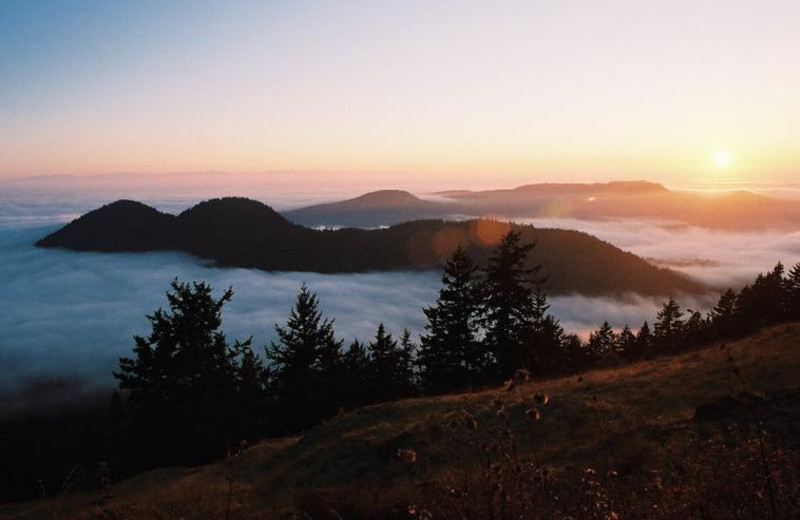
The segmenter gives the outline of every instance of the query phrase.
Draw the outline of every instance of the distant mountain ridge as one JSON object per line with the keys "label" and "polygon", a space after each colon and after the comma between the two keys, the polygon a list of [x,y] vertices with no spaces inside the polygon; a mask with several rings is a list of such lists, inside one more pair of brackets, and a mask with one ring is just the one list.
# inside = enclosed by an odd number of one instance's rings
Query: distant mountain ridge
{"label": "distant mountain ridge", "polygon": [[37,242],[39,247],[87,251],[130,252],[175,250],[212,260],[219,266],[254,268],[272,271],[306,271],[333,273],[420,269],[439,269],[448,255],[461,243],[480,264],[486,262],[496,242],[511,228],[518,230],[524,241],[538,243],[529,261],[542,264],[547,280],[544,287],[550,293],[576,293],[602,295],[634,292],[650,295],[666,295],[678,292],[699,293],[707,288],[673,271],[656,267],[638,257],[582,232],[521,226],[490,220],[447,222],[440,220],[420,220],[375,230],[347,229],[318,231],[294,224],[265,204],[245,198],[222,198],[202,202],[176,216],[163,213],[135,201],[118,201],[88,213]]}
{"label": "distant mountain ridge", "polygon": [[710,193],[673,191],[660,184],[646,181],[613,181],[606,183],[544,183],[523,185],[515,188],[480,191],[454,190],[436,192],[437,201],[425,201],[405,192],[394,197],[383,197],[380,192],[369,193],[354,199],[306,207],[284,213],[290,220],[305,225],[376,227],[394,224],[415,218],[452,218],[456,215],[476,218],[499,216],[512,219],[554,218],[572,218],[590,220],[637,218],[656,219],[715,229],[752,231],[762,229],[800,229],[800,201],[772,198],[745,191]]}

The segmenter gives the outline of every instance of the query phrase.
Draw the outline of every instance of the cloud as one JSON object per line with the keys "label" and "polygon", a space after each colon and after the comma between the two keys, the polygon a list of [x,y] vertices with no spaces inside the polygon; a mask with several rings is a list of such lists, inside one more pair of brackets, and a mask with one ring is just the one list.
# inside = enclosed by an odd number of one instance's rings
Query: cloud
{"label": "cloud", "polygon": [[570,219],[533,219],[523,221],[541,227],[581,230],[656,263],[682,272],[717,288],[738,287],[752,280],[756,273],[768,271],[780,260],[789,267],[800,261],[800,231],[788,232],[783,231],[737,232],[713,230],[671,222],[636,219],[593,221]]}
{"label": "cloud", "polygon": [[[403,272],[333,275],[309,273],[268,273],[255,270],[210,268],[199,260],[179,253],[120,254],[86,253],[36,249],[33,243],[71,217],[99,204],[99,199],[69,199],[53,194],[47,196],[16,199],[0,208],[0,342],[0,364],[4,371],[0,384],[0,396],[7,408],[56,399],[60,395],[83,395],[93,389],[107,389],[115,384],[111,374],[120,356],[131,355],[132,335],[150,332],[146,315],[166,303],[165,293],[172,279],[209,281],[219,292],[232,285],[237,294],[225,309],[224,328],[229,338],[244,339],[252,335],[257,351],[275,337],[274,324],[284,324],[302,281],[319,295],[324,315],[335,320],[336,334],[345,339],[370,339],[380,321],[397,336],[406,327],[416,336],[423,331],[423,307],[434,303],[440,286],[439,272]],[[531,221],[538,226],[579,229],[642,256],[669,262],[687,274],[720,286],[737,285],[750,280],[758,272],[770,269],[779,258],[788,266],[800,260],[800,233],[734,233],[708,230],[671,223],[641,220],[595,221],[552,219]],[[567,330],[585,336],[606,319],[615,327],[638,326],[654,317],[662,302],[633,294],[620,298],[594,298],[577,295],[550,297],[551,309]],[[716,300],[712,294],[707,298],[678,298],[684,308],[708,309]],[[173,212],[191,204],[178,198],[157,201],[155,206]]]}
{"label": "cloud", "polygon": [[32,246],[35,240],[55,228],[0,229],[0,306],[5,310],[0,316],[0,363],[6,372],[0,386],[15,386],[24,381],[68,375],[107,385],[112,383],[110,374],[120,356],[129,355],[133,346],[132,335],[149,333],[149,323],[145,316],[166,303],[165,293],[172,279],[209,281],[219,292],[232,285],[236,294],[224,312],[224,329],[230,338],[244,339],[252,335],[257,350],[275,337],[274,324],[285,322],[302,282],[307,282],[320,297],[323,313],[334,320],[340,337],[370,339],[381,320],[394,333],[398,334],[405,328],[420,332],[424,318],[421,308],[435,301],[440,273],[428,272],[327,275],[311,273],[268,273],[256,270],[212,268],[189,256],[175,253],[118,254],[84,253],[39,249]]}

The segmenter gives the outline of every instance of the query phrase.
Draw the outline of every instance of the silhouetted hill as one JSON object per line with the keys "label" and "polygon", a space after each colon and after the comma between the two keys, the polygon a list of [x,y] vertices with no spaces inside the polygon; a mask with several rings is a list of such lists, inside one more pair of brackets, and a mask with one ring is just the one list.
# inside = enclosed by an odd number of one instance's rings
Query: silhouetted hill
{"label": "silhouetted hill", "polygon": [[171,235],[163,231],[173,229],[176,217],[158,211],[141,203],[128,200],[119,200],[84,215],[66,226],[37,242],[38,247],[64,247],[63,244],[69,244],[70,249],[104,251],[146,251],[169,248],[171,241]]}
{"label": "silhouetted hill", "polygon": [[406,191],[398,190],[381,190],[368,193],[352,199],[338,202],[317,205],[285,212],[284,215],[292,221],[300,224],[312,226],[337,226],[374,227],[391,225],[411,220],[429,218],[440,218],[457,211],[457,204],[428,201],[423,200]]}
{"label": "silhouetted hill", "polygon": [[605,294],[631,292],[656,295],[703,291],[702,286],[673,271],[658,268],[638,257],[582,232],[553,229],[542,229],[489,220],[454,222],[427,220],[409,222],[378,230],[345,229],[317,231],[293,224],[262,203],[242,198],[226,198],[203,202],[175,217],[161,213],[141,204],[123,201],[105,206],[78,219],[40,241],[37,245],[85,251],[181,250],[214,261],[219,265],[286,271],[308,271],[332,273],[440,268],[444,260],[459,244],[464,245],[479,263],[485,262],[498,240],[513,227],[521,232],[523,240],[538,243],[531,257],[531,264],[542,264],[547,280],[545,287],[551,293]]}

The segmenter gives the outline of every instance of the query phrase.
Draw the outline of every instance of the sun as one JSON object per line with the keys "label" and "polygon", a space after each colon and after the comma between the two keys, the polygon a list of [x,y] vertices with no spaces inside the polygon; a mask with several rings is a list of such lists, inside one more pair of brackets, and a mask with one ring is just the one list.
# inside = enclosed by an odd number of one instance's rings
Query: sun
{"label": "sun", "polygon": [[731,154],[724,150],[714,152],[712,159],[713,161],[714,167],[718,169],[723,169],[730,165],[732,159]]}

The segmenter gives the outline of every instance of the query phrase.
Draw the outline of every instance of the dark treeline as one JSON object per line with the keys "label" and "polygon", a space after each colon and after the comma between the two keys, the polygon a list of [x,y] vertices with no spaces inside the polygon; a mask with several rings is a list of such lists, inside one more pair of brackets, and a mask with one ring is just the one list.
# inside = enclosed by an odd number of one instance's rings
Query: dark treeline
{"label": "dark treeline", "polygon": [[778,263],[770,272],[758,275],[752,283],[746,285],[738,291],[731,288],[722,293],[716,305],[706,314],[688,309],[684,310],[673,298],[663,304],[651,327],[646,321],[635,334],[627,324],[619,333],[613,330],[607,321],[592,333],[584,350],[586,367],[590,367],[599,362],[607,361],[611,363],[619,359],[633,361],[678,353],[693,349],[715,340],[735,339],[757,331],[766,326],[784,322],[800,320],[800,262],[787,272],[782,264]]}
{"label": "dark treeline", "polygon": [[347,409],[408,397],[463,391],[499,384],[523,368],[538,378],[578,373],[595,367],[677,353],[723,338],[733,338],[782,321],[800,319],[800,263],[786,275],[782,264],[737,292],[730,288],[708,314],[683,309],[672,299],[665,303],[651,325],[646,322],[635,332],[628,326],[616,332],[607,321],[584,344],[577,335],[566,333],[557,319],[549,313],[540,269],[527,261],[534,244],[521,242],[519,233],[513,230],[504,236],[483,268],[478,266],[461,247],[447,259],[437,302],[423,310],[428,322],[417,343],[406,330],[396,337],[380,323],[373,337],[346,344],[336,336],[333,320],[323,316],[317,296],[303,284],[285,325],[276,325],[277,338],[258,355],[250,339],[229,341],[221,331],[223,307],[234,297],[231,288],[216,299],[209,284],[173,281],[168,296],[168,309],[158,309],[148,317],[152,327],[149,336],[136,336],[132,358],[122,358],[114,375],[120,384],[105,420],[94,421],[70,446],[77,466],[31,467],[20,446],[41,440],[25,436],[30,427],[19,423],[4,442],[15,449],[2,456],[10,480],[2,499],[17,499],[46,494],[43,480],[50,480],[49,494],[66,475],[86,486],[96,485],[109,475],[120,478],[149,468],[173,464],[197,464],[224,457],[250,439],[299,433]]}

